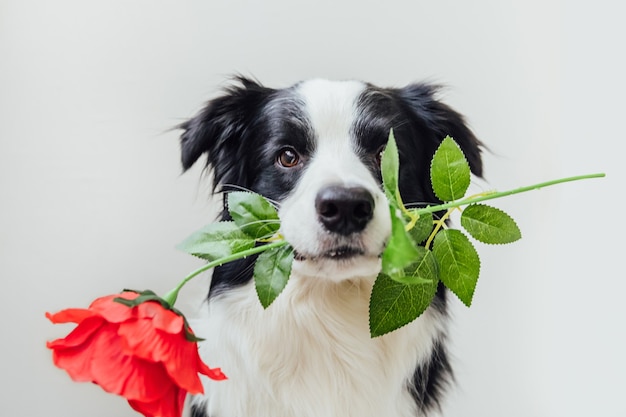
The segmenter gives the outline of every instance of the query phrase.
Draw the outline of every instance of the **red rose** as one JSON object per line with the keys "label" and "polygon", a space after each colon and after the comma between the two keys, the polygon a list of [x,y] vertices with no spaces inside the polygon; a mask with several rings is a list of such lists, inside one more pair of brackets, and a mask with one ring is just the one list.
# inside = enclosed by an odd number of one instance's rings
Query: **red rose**
{"label": "red rose", "polygon": [[179,417],[182,413],[183,405],[187,392],[194,394],[204,392],[198,374],[203,374],[215,380],[227,379],[219,368],[212,369],[203,363],[199,356],[196,343],[187,339],[187,332],[191,333],[183,317],[153,301],[146,301],[132,307],[114,301],[118,296],[133,301],[139,294],[131,292],[125,292],[120,295],[112,295],[96,299],[87,309],[66,309],[55,314],[45,313],[53,323],[77,323],[78,325],[67,337],[47,343],[47,347],[53,350],[53,360],[58,367],[65,369],[74,381],[91,381],[101,386],[105,391],[125,397],[132,408],[148,417]]}

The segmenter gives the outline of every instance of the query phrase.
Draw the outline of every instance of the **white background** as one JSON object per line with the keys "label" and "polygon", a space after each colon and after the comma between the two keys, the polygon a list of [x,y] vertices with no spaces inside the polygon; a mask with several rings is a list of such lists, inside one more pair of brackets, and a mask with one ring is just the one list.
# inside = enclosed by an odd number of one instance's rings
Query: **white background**
{"label": "white background", "polygon": [[[254,76],[269,86],[282,87],[305,78],[362,79],[389,87],[425,79],[448,84],[445,100],[467,116],[476,133],[492,149],[485,157],[488,186],[502,190],[564,176],[604,171],[608,178],[558,186],[495,202],[517,220],[525,237],[511,246],[481,247],[482,271],[473,306],[469,310],[455,301],[452,346],[458,382],[444,405],[445,417],[626,416],[626,325],[624,255],[624,126],[626,74],[624,7],[619,1],[363,1],[82,1],[1,0],[0,5],[0,277],[1,281],[0,416],[110,417],[135,415],[122,399],[103,393],[96,385],[72,383],[64,372],[54,367],[44,341],[65,335],[72,328],[48,323],[43,313],[69,307],[85,307],[92,299],[127,287],[164,292],[201,262],[176,251],[173,246],[196,229],[212,221],[215,209],[208,197],[208,181],[200,181],[200,167],[181,177],[177,133],[168,129],[193,114],[236,72]],[[191,312],[205,290],[206,276],[186,290],[181,308]]]}

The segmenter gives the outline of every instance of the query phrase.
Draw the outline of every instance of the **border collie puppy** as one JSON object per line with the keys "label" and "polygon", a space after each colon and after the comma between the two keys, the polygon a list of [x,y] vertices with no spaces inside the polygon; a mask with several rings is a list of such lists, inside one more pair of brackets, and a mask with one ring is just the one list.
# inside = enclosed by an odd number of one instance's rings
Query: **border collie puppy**
{"label": "border collie puppy", "polygon": [[[430,186],[429,164],[435,151],[445,135],[452,135],[464,152],[474,175],[481,175],[480,145],[461,115],[437,99],[437,87],[422,83],[400,88],[381,88],[358,81],[309,80],[284,89],[270,89],[241,76],[218,97],[210,101],[196,116],[181,125],[182,166],[187,170],[204,154],[214,177],[214,190],[250,189],[276,203],[281,221],[280,232],[296,251],[289,284],[266,311],[257,299],[252,274],[254,256],[214,269],[204,316],[194,326],[197,334],[207,338],[200,346],[201,355],[211,364],[218,364],[230,378],[224,382],[204,381],[205,394],[189,399],[191,417],[423,417],[439,408],[444,388],[452,377],[445,346],[447,327],[446,290],[440,286],[433,304],[416,321],[381,337],[371,339],[368,324],[368,305],[372,287],[381,267],[381,255],[391,231],[387,201],[381,186],[380,155],[393,127],[400,154],[400,189],[403,201],[414,206],[439,203]],[[222,218],[229,219],[226,206]]]}

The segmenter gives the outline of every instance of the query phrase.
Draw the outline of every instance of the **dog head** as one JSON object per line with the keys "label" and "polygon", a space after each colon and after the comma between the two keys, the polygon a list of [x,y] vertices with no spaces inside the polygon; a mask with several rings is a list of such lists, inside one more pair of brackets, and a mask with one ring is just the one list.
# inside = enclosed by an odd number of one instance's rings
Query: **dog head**
{"label": "dog head", "polygon": [[[438,203],[430,184],[430,160],[445,135],[453,136],[464,152],[474,174],[481,176],[480,143],[466,125],[462,116],[436,98],[438,87],[427,84],[414,84],[400,89],[376,87],[362,82],[314,80],[302,82],[285,89],[271,89],[245,78],[238,78],[236,84],[226,90],[223,95],[210,101],[195,117],[181,125],[182,166],[186,171],[204,154],[214,175],[214,190],[221,186],[221,191],[244,188],[260,194],[277,204],[281,221],[281,233],[295,250],[294,273],[337,281],[376,276],[380,268],[380,257],[390,233],[390,217],[386,198],[381,187],[380,157],[388,138],[390,128],[394,130],[400,157],[400,191],[405,204],[415,206]],[[223,219],[229,218],[225,209]]]}

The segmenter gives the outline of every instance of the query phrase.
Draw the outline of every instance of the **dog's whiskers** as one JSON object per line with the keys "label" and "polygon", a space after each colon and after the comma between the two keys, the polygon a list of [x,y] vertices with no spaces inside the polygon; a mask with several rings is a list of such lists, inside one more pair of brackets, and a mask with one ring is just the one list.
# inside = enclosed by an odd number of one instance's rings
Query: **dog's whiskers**
{"label": "dog's whiskers", "polygon": [[[227,183],[222,186],[221,193],[224,194],[235,191],[241,191],[253,193],[257,193],[256,192],[246,187],[241,186],[235,184]],[[275,209],[279,209],[281,204],[277,201],[269,198],[265,196],[262,197],[269,202]]]}

